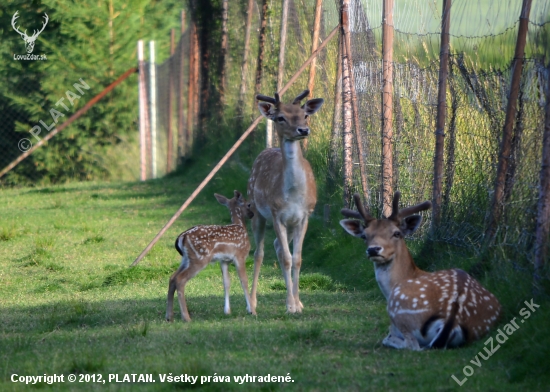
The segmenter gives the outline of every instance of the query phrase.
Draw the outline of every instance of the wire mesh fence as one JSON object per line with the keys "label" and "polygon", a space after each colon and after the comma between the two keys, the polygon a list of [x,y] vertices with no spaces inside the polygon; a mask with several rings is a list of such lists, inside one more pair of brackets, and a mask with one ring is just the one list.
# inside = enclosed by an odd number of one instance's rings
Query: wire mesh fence
{"label": "wire mesh fence", "polygon": [[[386,180],[392,190],[401,190],[403,203],[409,204],[432,199],[435,138],[438,98],[440,40],[443,1],[402,0],[384,1],[349,0],[349,54],[344,40],[335,38],[318,54],[313,78],[305,71],[287,92],[285,97],[293,97],[310,85],[313,96],[325,98],[324,108],[309,120],[312,132],[305,150],[315,171],[319,192],[326,201],[343,193],[349,206],[352,192],[361,192],[373,213],[380,214],[383,209],[382,185]],[[254,94],[272,95],[277,89],[279,70],[286,82],[310,55],[314,47],[313,37],[317,32],[319,43],[341,22],[342,0],[287,0],[286,41],[281,43],[283,2],[272,0],[242,0],[228,3],[227,36],[227,50],[208,48],[211,59],[226,55],[221,63],[226,82],[219,84],[219,70],[211,63],[205,70],[205,48],[190,11],[188,27],[174,43],[173,54],[157,66],[154,87],[150,80],[151,65],[145,61],[143,71],[145,94],[143,121],[148,122],[142,158],[146,178],[153,177],[153,156],[158,177],[170,172],[190,154],[192,141],[207,130],[200,121],[209,116],[220,122],[214,125],[244,130],[258,114]],[[459,245],[482,247],[495,180],[522,4],[521,0],[489,0],[476,2],[453,0],[450,13],[450,52],[447,85],[441,221],[436,237]],[[510,254],[527,255],[532,247],[538,192],[548,70],[545,63],[550,45],[550,4],[543,0],[533,0],[529,17],[528,32],[504,194],[503,215],[497,227],[495,245],[510,249]],[[390,66],[384,68],[384,4],[391,4],[393,39]],[[223,89],[218,96],[223,97],[220,116],[210,115],[205,82]],[[384,112],[382,93],[388,84],[387,71],[391,71],[391,107]],[[12,109],[3,127],[19,127],[18,112]],[[343,57],[352,59],[352,73],[343,79]],[[384,141],[382,131],[389,120],[384,114],[391,113],[391,136]],[[265,121],[255,133],[255,140],[265,140]],[[354,92],[350,97],[342,90],[348,77]],[[14,140],[1,137],[0,147],[13,144]],[[41,166],[39,160],[29,160],[32,171]],[[152,118],[156,118],[156,134],[150,134]],[[14,156],[13,150],[0,158],[7,162]],[[151,95],[156,97],[154,117],[151,111]],[[319,6],[321,17],[317,25],[315,16]],[[392,151],[390,156],[383,152],[383,144]],[[24,164],[11,176],[22,174]],[[343,106],[345,101],[352,105],[351,112]],[[137,112],[129,111],[137,124]],[[285,48],[284,64],[279,56]],[[352,121],[353,133],[345,125]],[[346,160],[351,150],[351,167]]]}

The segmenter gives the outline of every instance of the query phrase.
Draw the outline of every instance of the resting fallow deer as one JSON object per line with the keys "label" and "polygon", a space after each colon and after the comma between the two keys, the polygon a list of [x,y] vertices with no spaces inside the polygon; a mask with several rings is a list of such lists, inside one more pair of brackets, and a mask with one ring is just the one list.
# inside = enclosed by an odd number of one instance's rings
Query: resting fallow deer
{"label": "resting fallow deer", "polygon": [[383,342],[387,347],[412,349],[456,347],[480,338],[484,335],[497,323],[501,307],[496,297],[465,272],[459,269],[453,269],[438,271],[432,273],[421,270],[415,264],[403,238],[412,233],[420,226],[422,216],[413,214],[431,208],[429,201],[398,211],[400,193],[396,192],[393,199],[393,212],[388,218],[376,219],[369,215],[362,204],[358,193],[354,197],[359,212],[343,209],[342,214],[347,217],[362,219],[364,223],[349,219],[341,220],[340,224],[349,234],[363,239],[367,246],[367,255],[374,262],[376,278],[381,290],[387,301],[387,309],[391,322],[390,332]]}
{"label": "resting fallow deer", "polygon": [[170,279],[169,284],[167,302],[166,321],[173,321],[173,304],[174,292],[177,291],[182,319],[186,321],[191,321],[187,307],[184,292],[186,283],[210,263],[219,260],[222,272],[225,295],[225,305],[224,310],[225,314],[230,314],[229,292],[230,286],[230,280],[228,270],[229,263],[233,262],[236,267],[244,293],[249,313],[256,314],[251,305],[248,290],[248,282],[245,267],[245,261],[250,249],[250,244],[246,227],[245,218],[252,218],[253,214],[240,192],[234,190],[234,197],[230,199],[218,194],[214,195],[219,203],[229,208],[231,215],[232,224],[227,226],[209,225],[202,225],[196,226],[180,234],[176,239],[175,247],[182,257],[180,266]]}
{"label": "resting fallow deer", "polygon": [[[324,102],[321,98],[309,99],[303,106],[299,103],[310,93],[306,89],[289,104],[282,103],[277,93],[274,98],[261,95],[256,96],[261,114],[270,120],[274,121],[280,148],[266,149],[256,158],[248,184],[248,195],[254,215],[252,222],[254,236],[256,244],[253,284],[251,294],[252,309],[256,309],[257,302],[257,284],[264,253],[264,239],[266,220],[273,221],[273,226],[277,237],[274,244],[278,260],[282,270],[287,290],[286,310],[290,313],[301,312],[303,307],[299,297],[299,277],[302,260],[301,256],[303,240],[308,226],[308,217],[313,211],[317,200],[315,180],[310,164],[302,155],[300,140],[307,138],[310,134],[307,119],[319,110]],[[292,257],[288,244],[293,241],[293,252]]]}

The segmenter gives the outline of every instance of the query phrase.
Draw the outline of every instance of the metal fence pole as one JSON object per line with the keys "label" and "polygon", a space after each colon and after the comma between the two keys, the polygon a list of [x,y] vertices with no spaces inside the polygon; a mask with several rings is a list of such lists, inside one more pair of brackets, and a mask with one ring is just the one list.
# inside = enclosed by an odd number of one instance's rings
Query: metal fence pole
{"label": "metal fence pole", "polygon": [[138,42],[138,67],[139,71],[138,78],[139,120],[140,144],[140,177],[141,181],[145,181],[147,178],[147,151],[146,134],[147,130],[148,104],[146,91],[144,49],[144,42],[140,39]]}
{"label": "metal fence pole", "polygon": [[151,113],[150,117],[151,121],[150,125],[151,141],[151,162],[152,178],[157,178],[157,148],[156,144],[157,140],[156,117],[156,74],[155,51],[155,41],[149,41],[150,57],[150,113]]}

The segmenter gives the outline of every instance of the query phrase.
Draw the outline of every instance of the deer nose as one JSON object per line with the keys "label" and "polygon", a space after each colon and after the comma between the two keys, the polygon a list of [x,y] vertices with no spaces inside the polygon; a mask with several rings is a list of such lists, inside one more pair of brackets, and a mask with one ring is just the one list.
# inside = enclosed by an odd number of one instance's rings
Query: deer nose
{"label": "deer nose", "polygon": [[310,131],[308,127],[304,127],[306,128],[297,128],[297,132],[302,136],[308,136],[310,132]]}
{"label": "deer nose", "polygon": [[382,250],[383,248],[379,246],[370,246],[372,247],[368,247],[367,252],[369,257],[371,257],[378,256]]}

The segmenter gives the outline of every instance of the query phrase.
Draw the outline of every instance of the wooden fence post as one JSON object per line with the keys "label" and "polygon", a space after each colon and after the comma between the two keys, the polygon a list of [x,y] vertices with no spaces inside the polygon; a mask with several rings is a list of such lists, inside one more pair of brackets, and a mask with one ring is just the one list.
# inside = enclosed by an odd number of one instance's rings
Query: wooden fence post
{"label": "wooden fence post", "polygon": [[489,219],[485,236],[485,246],[492,244],[503,210],[504,192],[509,163],[512,151],[511,143],[513,127],[516,114],[516,106],[519,93],[521,76],[523,65],[523,60],[529,21],[529,17],[532,0],[523,0],[522,8],[514,57],[512,64],[512,73],[511,84],[501,142],[497,172]]}
{"label": "wooden fence post", "polygon": [[221,76],[220,89],[220,102],[222,109],[225,103],[225,91],[227,82],[226,67],[228,48],[228,0],[222,0],[222,26],[221,49],[219,71]]}
{"label": "wooden fence post", "polygon": [[[355,88],[355,80],[353,68],[353,60],[351,48],[351,37],[349,27],[349,17],[347,17],[348,22],[342,26],[344,35],[343,42],[343,49],[346,53],[350,82],[351,104],[353,111],[353,127],[357,145],[362,191],[364,200],[370,200],[369,192],[366,174],[366,166],[364,160],[365,156],[363,148],[363,144],[361,130],[362,129],[359,116],[358,101]],[[349,9],[347,11],[349,14]]]}
{"label": "wooden fence post", "polygon": [[189,155],[192,150],[192,143],[197,114],[199,108],[198,99],[198,60],[199,62],[198,53],[198,44],[197,29],[194,21],[190,21],[189,36],[190,41],[189,58],[188,85],[187,113],[186,140],[186,155]]}
{"label": "wooden fence post", "polygon": [[250,41],[252,20],[254,0],[248,0],[247,16],[245,30],[244,51],[243,56],[243,60],[241,70],[241,82],[239,95],[239,99],[237,107],[237,114],[239,117],[239,121],[242,122],[243,118],[242,117],[244,113],[244,99],[246,92],[246,83],[248,68],[248,61]]}
{"label": "wooden fence post", "polygon": [[[314,25],[312,39],[312,46],[311,53],[315,52],[318,46],[320,28],[321,24],[322,8],[322,0],[316,0],[315,14],[314,21]],[[313,93],[316,70],[316,57],[310,66],[308,81],[309,98],[313,98]],[[303,147],[305,151],[307,151],[309,139],[307,138],[303,140]]]}
{"label": "wooden fence post", "polygon": [[443,177],[444,153],[444,137],[446,114],[446,92],[448,75],[449,61],[448,63],[450,49],[449,42],[451,0],[443,0],[442,22],[441,27],[440,64],[439,71],[437,112],[435,138],[436,138],[434,158],[434,169],[432,207],[432,232],[439,226],[441,215],[442,185]]}
{"label": "wooden fence post", "polygon": [[382,105],[382,182],[382,212],[385,217],[391,215],[391,208],[393,188],[393,109],[393,38],[394,34],[393,19],[393,0],[383,0],[383,41],[382,45],[383,57],[383,82]]}
{"label": "wooden fence post", "polygon": [[167,135],[167,154],[166,169],[166,173],[170,173],[172,169],[172,151],[173,147],[172,120],[173,112],[174,74],[174,65],[173,67],[174,60],[173,56],[175,51],[175,30],[171,28],[170,37],[170,47],[169,70],[169,76],[168,99],[168,112]]}
{"label": "wooden fence post", "polygon": [[[319,35],[321,23],[322,10],[322,6],[323,0],[316,0],[315,14],[313,34],[312,39],[312,47],[311,52],[313,53],[317,49],[319,40]],[[309,98],[313,98],[314,82],[316,71],[316,57],[312,62],[310,66],[308,81],[308,88],[310,92]]]}
{"label": "wooden fence post", "polygon": [[541,280],[540,274],[544,266],[547,255],[548,247],[548,238],[550,230],[550,61],[547,67],[548,82],[546,94],[546,111],[545,124],[543,134],[543,142],[542,159],[540,175],[540,184],[539,197],[537,209],[537,213],[535,249],[535,281]]}
{"label": "wooden fence post", "polygon": [[[262,71],[263,63],[265,52],[266,32],[267,22],[268,4],[267,0],[262,0],[262,6],[260,20],[259,42],[258,47],[258,52],[255,82],[254,102],[256,102],[256,95],[260,93],[261,87]],[[270,148],[272,143],[271,139],[271,135],[269,121],[267,120],[266,133],[266,148]]]}
{"label": "wooden fence post", "polygon": [[[185,154],[185,150],[186,142],[185,137],[186,133],[184,127],[184,107],[183,103],[184,101],[183,97],[184,85],[184,64],[185,54],[183,50],[182,40],[185,29],[185,11],[182,10],[180,16],[180,37],[178,47],[179,45],[179,66],[177,71],[179,76],[179,81],[177,97],[178,116],[177,114],[178,122],[177,153],[177,164],[181,164],[182,158]],[[186,57],[190,57],[190,53],[188,53]],[[187,112],[187,116],[189,116],[189,112]]]}
{"label": "wooden fence post", "polygon": [[146,134],[148,131],[148,106],[146,88],[145,64],[144,55],[144,42],[139,39],[137,48],[138,56],[138,86],[139,108],[139,121],[140,143],[140,177],[141,181],[145,181],[147,178],[147,145]]}

